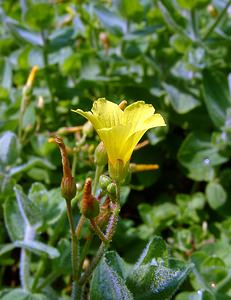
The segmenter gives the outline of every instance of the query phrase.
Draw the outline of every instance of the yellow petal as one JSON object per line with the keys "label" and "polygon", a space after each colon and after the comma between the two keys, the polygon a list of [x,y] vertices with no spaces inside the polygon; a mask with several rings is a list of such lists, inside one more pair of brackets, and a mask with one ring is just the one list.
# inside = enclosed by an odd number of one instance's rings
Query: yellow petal
{"label": "yellow petal", "polygon": [[94,102],[93,105],[92,112],[95,117],[99,120],[102,125],[102,128],[108,128],[122,124],[123,113],[121,109],[120,109],[118,105],[112,102],[108,101],[104,98],[100,98]]}
{"label": "yellow petal", "polygon": [[127,150],[125,146],[128,136],[129,128],[123,125],[118,125],[118,126],[110,128],[106,128],[98,130],[98,135],[99,133],[100,138],[103,142],[108,155],[108,158],[111,163],[115,163],[118,158],[124,162],[124,154]]}
{"label": "yellow petal", "polygon": [[155,111],[154,107],[150,104],[145,104],[145,102],[143,101],[139,101],[132,104],[125,108],[123,120],[124,120],[124,124],[131,124],[131,129],[132,131],[136,131],[137,130],[136,128],[143,124],[145,121],[147,119],[153,115]]}

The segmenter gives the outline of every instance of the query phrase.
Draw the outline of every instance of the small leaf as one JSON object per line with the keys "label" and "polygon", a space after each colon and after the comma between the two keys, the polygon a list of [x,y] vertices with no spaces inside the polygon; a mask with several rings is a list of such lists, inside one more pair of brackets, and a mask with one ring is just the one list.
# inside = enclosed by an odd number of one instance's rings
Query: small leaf
{"label": "small leaf", "polygon": [[0,247],[0,256],[14,249],[15,247],[15,245],[13,244],[6,244],[1,246]]}
{"label": "small leaf", "polygon": [[44,44],[42,37],[39,33],[34,32],[30,31],[22,26],[20,25],[16,22],[8,18],[6,22],[7,25],[12,35],[20,42],[26,42],[35,46],[43,46]]}
{"label": "small leaf", "polygon": [[227,198],[227,194],[222,185],[216,182],[211,182],[207,184],[206,189],[206,196],[209,204],[211,208],[215,210],[222,206],[226,202]]}
{"label": "small leaf", "polygon": [[193,9],[197,7],[203,7],[207,5],[210,1],[208,0],[177,0],[178,4],[183,8],[188,9]]}
{"label": "small leaf", "polygon": [[17,202],[14,197],[10,197],[5,201],[4,206],[4,219],[7,230],[10,237],[12,241],[19,240],[23,240],[26,225],[18,207]]}
{"label": "small leaf", "polygon": [[30,225],[34,225],[40,223],[41,221],[41,217],[39,207],[38,207],[31,201],[28,198],[23,192],[21,187],[18,185],[17,184],[14,188],[14,189],[16,196],[17,202],[21,215],[23,218],[25,223],[29,223]]}
{"label": "small leaf", "polygon": [[166,260],[168,255],[168,251],[166,245],[164,241],[161,237],[155,236],[154,238],[150,240],[144,249],[140,257],[134,267],[134,271],[136,269],[143,264],[145,264],[153,260],[153,261],[159,258]]}
{"label": "small leaf", "polygon": [[39,294],[33,294],[27,291],[20,289],[14,289],[8,292],[9,293],[5,293],[3,292],[2,296],[0,292],[0,294],[1,300],[36,300],[48,300],[48,299],[45,295]]}
{"label": "small leaf", "polygon": [[183,166],[188,169],[188,177],[198,181],[209,181],[213,179],[214,175],[214,166],[220,165],[229,159],[220,154],[216,148],[212,145],[211,140],[211,136],[207,134],[200,132],[191,132],[186,138],[183,142],[179,150],[178,155],[178,159]]}
{"label": "small leaf", "polygon": [[94,272],[90,288],[90,299],[93,300],[132,300],[134,299],[131,293],[126,286],[124,281],[122,277],[116,272],[108,261],[104,256],[100,263]]}
{"label": "small leaf", "polygon": [[96,8],[95,6],[95,12],[97,16],[106,28],[108,30],[112,33],[120,36],[124,34],[126,30],[126,22],[112,12],[101,6],[97,6]]}
{"label": "small leaf", "polygon": [[41,242],[37,241],[15,241],[14,244],[16,247],[20,247],[29,250],[34,253],[38,255],[47,255],[52,259],[57,257],[60,255],[57,249],[53,247],[47,245]]}
{"label": "small leaf", "polygon": [[209,70],[205,70],[203,73],[203,88],[204,100],[209,114],[211,119],[216,127],[220,129],[225,123],[226,115],[226,111],[231,105],[231,98],[229,92],[228,79],[221,73],[216,71],[216,72]]}
{"label": "small leaf", "polygon": [[162,238],[158,237],[154,237],[147,245],[134,267],[131,271],[126,281],[128,287],[135,296],[135,300],[150,300],[154,299],[161,300],[170,299],[172,295],[176,292],[180,285],[186,278],[191,270],[192,265],[184,265],[183,263],[176,261],[172,261],[168,259],[168,252],[165,244]]}
{"label": "small leaf", "polygon": [[10,175],[13,176],[17,175],[23,172],[25,172],[31,169],[36,166],[38,166],[47,169],[53,170],[55,169],[54,165],[49,162],[48,160],[40,158],[31,158],[27,163],[11,168],[9,172]]}
{"label": "small leaf", "polygon": [[169,97],[172,107],[173,105],[174,110],[180,114],[182,114],[186,113],[190,111],[196,107],[200,105],[200,102],[193,96],[189,94],[182,92],[175,87],[171,85],[164,83],[163,84],[163,85],[169,95]]}
{"label": "small leaf", "polygon": [[9,131],[7,131],[3,133],[0,138],[0,163],[6,166],[7,165],[13,164],[16,160],[18,158],[20,149],[19,148],[19,143],[17,137],[14,132]]}

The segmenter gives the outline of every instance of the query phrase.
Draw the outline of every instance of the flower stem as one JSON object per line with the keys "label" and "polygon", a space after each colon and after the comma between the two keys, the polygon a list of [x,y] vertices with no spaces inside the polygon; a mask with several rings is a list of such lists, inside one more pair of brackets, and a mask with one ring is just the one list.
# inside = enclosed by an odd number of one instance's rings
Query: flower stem
{"label": "flower stem", "polygon": [[[79,259],[79,242],[75,233],[75,229],[74,224],[72,212],[71,201],[66,201],[67,211],[68,218],[71,232],[71,237],[72,241],[71,248],[72,254],[71,252],[72,261],[73,281],[72,299],[74,300],[78,300],[79,293],[78,290],[78,265],[80,260]],[[76,292],[77,289],[77,294]]]}
{"label": "flower stem", "polygon": [[227,2],[227,3],[217,18],[214,22],[208,29],[203,38],[203,40],[206,40],[209,36],[214,30],[222,19],[230,5],[231,5],[231,0]]}
{"label": "flower stem", "polygon": [[85,284],[99,263],[101,259],[109,245],[115,232],[117,224],[119,212],[120,212],[120,201],[119,203],[120,197],[119,185],[120,184],[116,183],[117,191],[116,196],[117,194],[117,198],[114,204],[113,211],[109,221],[108,226],[106,230],[106,238],[107,242],[102,242],[96,254],[87,270],[85,272],[79,280],[79,285],[82,286]]}
{"label": "flower stem", "polygon": [[90,219],[91,227],[95,232],[101,240],[103,242],[107,243],[107,239],[103,232],[102,232],[100,228],[96,223],[94,219],[92,219],[94,218]]}

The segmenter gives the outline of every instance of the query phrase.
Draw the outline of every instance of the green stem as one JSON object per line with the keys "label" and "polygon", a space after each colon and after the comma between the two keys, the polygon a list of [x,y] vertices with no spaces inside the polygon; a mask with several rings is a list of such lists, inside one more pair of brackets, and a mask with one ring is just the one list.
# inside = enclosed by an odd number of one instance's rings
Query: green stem
{"label": "green stem", "polygon": [[42,283],[37,286],[36,291],[40,291],[45,287],[53,282],[59,277],[60,273],[58,272],[56,271],[58,270],[53,270],[43,281]]}
{"label": "green stem", "polygon": [[198,29],[198,21],[196,13],[196,10],[194,9],[192,9],[190,14],[192,27],[193,32],[194,36],[195,41],[196,40],[200,39]]}
{"label": "green stem", "polygon": [[48,41],[45,35],[44,31],[41,31],[41,35],[44,43],[43,54],[43,58],[45,75],[49,92],[51,97],[51,102],[53,117],[55,121],[56,118],[56,113],[55,96],[53,90],[51,81],[49,71],[49,65],[47,49],[48,45]]}
{"label": "green stem", "polygon": [[79,276],[80,276],[83,264],[87,254],[93,238],[93,236],[91,232],[90,234],[87,238],[82,250],[82,253],[80,258],[79,271]]}
{"label": "green stem", "polygon": [[118,217],[120,210],[120,194],[119,187],[118,183],[116,183],[117,189],[117,194],[116,192],[117,197],[116,201],[114,205],[113,211],[108,224],[106,231],[106,235],[107,243],[103,242],[101,244],[96,254],[87,270],[85,272],[79,280],[79,285],[83,286],[87,281],[99,263],[102,257],[109,245],[115,232],[118,219]]}
{"label": "green stem", "polygon": [[72,175],[74,178],[75,175],[77,163],[77,152],[74,152],[73,156],[72,167]]}
{"label": "green stem", "polygon": [[228,8],[231,4],[231,0],[229,1],[228,1],[224,8],[221,12],[217,18],[207,31],[204,36],[203,39],[204,40],[206,40],[209,36],[214,30],[217,26],[224,16]]}
{"label": "green stem", "polygon": [[105,166],[101,166],[97,165],[96,167],[94,181],[92,190],[92,194],[95,195],[97,190],[97,186],[99,181],[100,175],[102,174],[104,167]]}
{"label": "green stem", "polygon": [[96,223],[94,219],[90,219],[91,227],[95,232],[97,234],[101,241],[107,243],[107,239],[103,232],[102,232],[100,228]]}
{"label": "green stem", "polygon": [[78,287],[78,274],[79,254],[79,242],[75,233],[75,229],[72,212],[71,201],[66,201],[67,211],[68,218],[71,232],[71,237],[72,241],[71,246],[72,256],[71,254],[72,259],[72,263],[73,279],[73,287],[72,298],[73,300],[77,300],[78,298],[78,293],[79,295],[78,291],[76,295],[75,290],[77,289],[74,287]]}

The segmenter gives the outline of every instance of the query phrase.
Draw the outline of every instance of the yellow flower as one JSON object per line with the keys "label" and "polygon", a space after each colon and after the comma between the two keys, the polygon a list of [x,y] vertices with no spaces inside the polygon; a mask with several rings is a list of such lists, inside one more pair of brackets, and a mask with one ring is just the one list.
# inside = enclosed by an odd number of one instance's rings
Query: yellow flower
{"label": "yellow flower", "polygon": [[136,102],[128,106],[123,110],[116,104],[106,100],[105,98],[100,98],[94,102],[94,103],[91,111],[85,112],[80,109],[75,111],[83,116],[90,121],[97,132],[105,147],[108,157],[109,173],[112,178],[118,180],[125,175],[133,150],[146,131],[151,128],[159,126],[166,126],[165,122],[160,114],[154,114],[155,110],[151,104],[147,104],[143,101]]}

